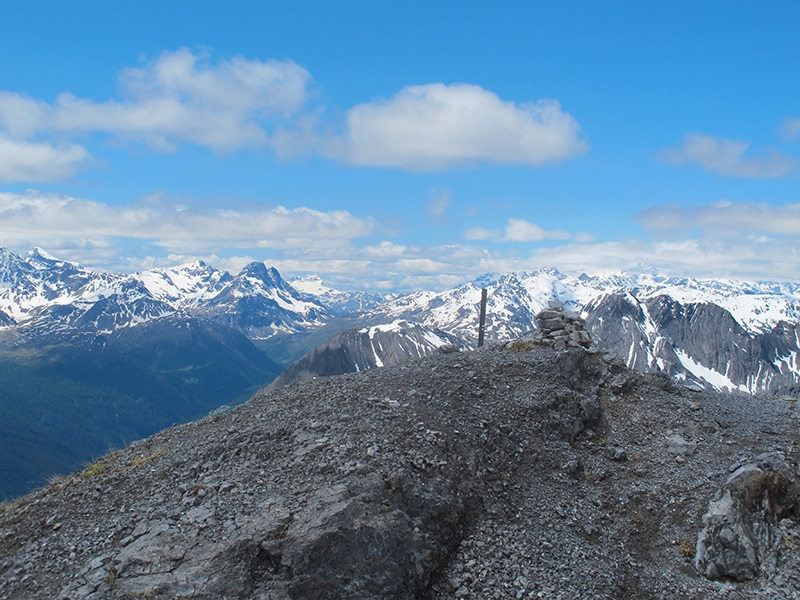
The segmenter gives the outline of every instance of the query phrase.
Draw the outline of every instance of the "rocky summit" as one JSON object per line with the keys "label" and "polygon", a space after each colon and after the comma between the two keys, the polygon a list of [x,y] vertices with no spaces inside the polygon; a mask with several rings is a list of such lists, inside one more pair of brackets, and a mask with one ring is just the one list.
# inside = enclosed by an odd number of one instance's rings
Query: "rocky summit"
{"label": "rocky summit", "polygon": [[467,352],[440,353],[398,365],[264,391],[230,412],[169,429],[107,456],[79,471],[0,508],[0,598],[7,599],[255,599],[636,598],[800,598],[800,495],[797,474],[799,409],[791,399],[713,393],[680,387],[664,375],[634,373],[609,356],[578,347],[561,350],[530,340]]}

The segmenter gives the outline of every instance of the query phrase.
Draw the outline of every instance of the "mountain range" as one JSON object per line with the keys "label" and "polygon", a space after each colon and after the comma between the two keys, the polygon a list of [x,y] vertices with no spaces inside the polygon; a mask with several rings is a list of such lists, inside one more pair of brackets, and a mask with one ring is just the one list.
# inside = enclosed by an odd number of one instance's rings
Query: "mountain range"
{"label": "mountain range", "polygon": [[238,404],[286,370],[277,384],[388,365],[434,352],[442,344],[473,348],[477,343],[481,289],[487,288],[486,340],[488,344],[507,343],[537,328],[536,314],[555,301],[582,315],[596,347],[621,359],[627,366],[645,372],[664,372],[686,385],[725,391],[797,395],[800,376],[800,284],[671,278],[652,273],[571,276],[550,268],[528,273],[489,274],[451,290],[388,294],[335,291],[314,274],[285,281],[276,269],[255,261],[234,275],[200,262],[130,274],[101,273],[57,258],[36,247],[23,257],[0,248],[0,446],[0,496],[14,496],[40,484],[50,475],[72,469],[104,452],[174,424],[194,419],[222,406]]}

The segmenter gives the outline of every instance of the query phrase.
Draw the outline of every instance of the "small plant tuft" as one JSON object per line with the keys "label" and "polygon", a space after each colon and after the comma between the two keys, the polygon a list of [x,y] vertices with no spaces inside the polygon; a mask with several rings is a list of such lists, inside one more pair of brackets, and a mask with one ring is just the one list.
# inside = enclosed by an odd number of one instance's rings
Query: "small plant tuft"
{"label": "small plant tuft", "polygon": [[532,341],[515,340],[510,344],[509,349],[515,352],[523,352],[532,350],[536,346]]}
{"label": "small plant tuft", "polygon": [[108,464],[104,462],[99,461],[92,464],[83,471],[83,476],[86,478],[91,478],[96,476],[106,471],[108,467]]}
{"label": "small plant tuft", "polygon": [[104,578],[104,582],[111,588],[113,588],[116,581],[117,575],[117,569],[115,565],[111,565],[108,570],[107,574]]}
{"label": "small plant tuft", "polygon": [[130,463],[130,467],[138,467],[151,462],[167,454],[167,450],[162,448],[147,456],[138,456],[133,459]]}
{"label": "small plant tuft", "polygon": [[685,538],[683,538],[678,541],[678,546],[680,553],[684,558],[689,559],[694,559],[696,552],[696,546],[690,541]]}
{"label": "small plant tuft", "polygon": [[83,472],[83,476],[86,478],[90,478],[105,472],[111,463],[117,459],[123,453],[119,450],[115,450],[90,465]]}

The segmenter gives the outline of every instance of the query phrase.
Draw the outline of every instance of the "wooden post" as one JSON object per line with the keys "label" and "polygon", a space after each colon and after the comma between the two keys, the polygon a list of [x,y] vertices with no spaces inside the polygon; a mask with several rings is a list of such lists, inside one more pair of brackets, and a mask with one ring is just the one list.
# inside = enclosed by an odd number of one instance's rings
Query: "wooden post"
{"label": "wooden post", "polygon": [[482,288],[481,299],[480,312],[479,323],[478,346],[479,347],[483,346],[484,341],[485,319],[486,315],[487,293],[487,288]]}

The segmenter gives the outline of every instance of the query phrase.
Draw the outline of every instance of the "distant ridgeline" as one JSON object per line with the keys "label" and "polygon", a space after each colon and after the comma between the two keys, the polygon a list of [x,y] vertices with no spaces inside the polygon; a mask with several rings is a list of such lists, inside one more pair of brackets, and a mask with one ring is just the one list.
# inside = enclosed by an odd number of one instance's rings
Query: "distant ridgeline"
{"label": "distant ridgeline", "polygon": [[641,371],[662,371],[687,385],[739,392],[797,395],[800,289],[798,285],[667,278],[650,275],[593,277],[572,277],[552,269],[483,277],[448,291],[387,295],[328,289],[316,275],[285,281],[276,269],[254,261],[235,276],[200,262],[131,274],[114,274],[94,271],[34,249],[24,257],[0,248],[0,497],[11,498],[43,483],[50,476],[75,469],[99,455],[175,423],[195,419],[225,404],[240,403],[302,356],[308,355],[282,377],[282,382],[378,367],[428,354],[445,344],[469,348],[476,347],[481,289],[487,288],[486,340],[489,344],[517,339],[540,328],[536,316],[552,302],[563,303],[565,309],[581,315],[594,344]]}

